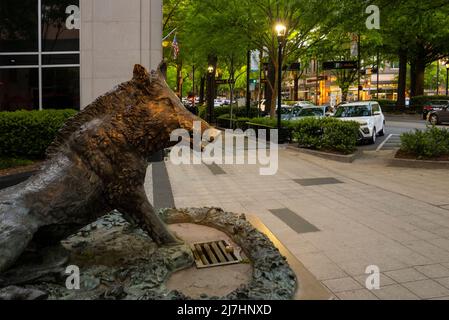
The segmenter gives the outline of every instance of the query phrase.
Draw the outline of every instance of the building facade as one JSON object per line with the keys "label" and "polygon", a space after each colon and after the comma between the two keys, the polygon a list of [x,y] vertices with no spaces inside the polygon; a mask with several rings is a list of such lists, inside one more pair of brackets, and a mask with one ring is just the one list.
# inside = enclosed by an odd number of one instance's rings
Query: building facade
{"label": "building facade", "polygon": [[161,37],[162,33],[162,0],[0,0],[0,111],[58,109],[72,108],[81,110],[98,96],[122,82],[130,79],[133,65],[139,63],[150,69],[155,69],[162,59]]}

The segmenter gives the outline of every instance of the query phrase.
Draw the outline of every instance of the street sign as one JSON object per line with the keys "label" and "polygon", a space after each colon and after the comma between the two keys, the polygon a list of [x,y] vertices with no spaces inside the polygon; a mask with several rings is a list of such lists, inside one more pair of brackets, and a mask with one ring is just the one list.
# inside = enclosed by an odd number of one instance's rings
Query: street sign
{"label": "street sign", "polygon": [[319,77],[315,77],[306,79],[307,84],[308,83],[312,83],[322,81],[327,81],[328,79],[328,77],[326,76],[317,76]]}
{"label": "street sign", "polygon": [[356,69],[358,68],[358,64],[357,61],[332,61],[330,62],[324,62],[323,65],[323,69],[325,70],[329,70],[348,69]]}

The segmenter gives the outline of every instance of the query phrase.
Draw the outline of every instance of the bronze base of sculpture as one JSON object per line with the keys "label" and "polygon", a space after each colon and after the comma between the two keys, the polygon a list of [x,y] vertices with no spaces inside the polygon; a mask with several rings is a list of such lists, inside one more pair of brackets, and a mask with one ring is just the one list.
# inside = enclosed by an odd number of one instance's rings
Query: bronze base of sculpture
{"label": "bronze base of sculpture", "polygon": [[[182,292],[167,289],[166,282],[174,272],[193,266],[192,252],[186,244],[159,248],[142,230],[131,225],[123,219],[117,211],[88,226],[73,236],[62,242],[64,249],[53,247],[32,260],[32,253],[26,253],[17,265],[1,276],[0,299],[143,299],[190,299],[199,297],[189,297]],[[202,294],[201,299],[294,299],[297,287],[295,274],[279,251],[267,237],[252,226],[243,215],[239,216],[214,208],[176,210],[172,209],[162,210],[160,214],[162,220],[169,224],[190,223],[212,227],[225,233],[242,248],[249,260],[252,271],[247,283],[221,297]],[[80,290],[70,290],[66,288],[66,280],[68,276],[65,272],[68,265],[76,265],[80,270]]]}

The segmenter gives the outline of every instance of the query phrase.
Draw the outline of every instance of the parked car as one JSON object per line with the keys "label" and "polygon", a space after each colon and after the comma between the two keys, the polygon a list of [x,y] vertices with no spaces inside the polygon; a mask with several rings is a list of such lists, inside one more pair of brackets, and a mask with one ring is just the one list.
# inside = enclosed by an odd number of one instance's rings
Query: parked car
{"label": "parked car", "polygon": [[444,107],[449,106],[449,100],[433,100],[435,101],[430,101],[426,104],[425,105],[423,109],[423,119],[426,120],[428,119],[428,114],[433,111],[438,111],[443,109]]}
{"label": "parked car", "polygon": [[324,107],[305,107],[307,108],[302,108],[300,111],[293,115],[293,117],[289,120],[299,120],[303,118],[313,117],[316,118],[320,118],[325,117],[326,112],[326,108]]}
{"label": "parked car", "polygon": [[344,104],[337,108],[334,117],[344,121],[355,121],[360,123],[360,139],[368,142],[372,144],[376,143],[377,136],[383,136],[385,133],[385,118],[382,112],[382,110],[378,102],[368,101],[366,102],[357,102]]}
{"label": "parked car", "polygon": [[449,123],[449,105],[443,107],[439,110],[429,111],[427,120],[433,125],[438,125],[444,123]]}
{"label": "parked car", "polygon": [[307,107],[314,107],[316,106],[312,103],[308,101],[300,101],[296,103],[293,105],[296,107],[306,108]]}

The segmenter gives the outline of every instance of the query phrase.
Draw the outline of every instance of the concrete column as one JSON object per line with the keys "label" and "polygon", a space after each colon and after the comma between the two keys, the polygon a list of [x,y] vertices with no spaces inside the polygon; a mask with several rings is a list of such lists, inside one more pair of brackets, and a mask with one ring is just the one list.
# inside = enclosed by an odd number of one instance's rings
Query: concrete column
{"label": "concrete column", "polygon": [[134,64],[139,63],[150,69],[156,69],[162,58],[162,49],[161,45],[162,31],[162,0],[80,0],[81,19],[80,48],[81,54],[80,59],[81,69],[80,73],[81,83],[81,108],[85,107],[100,95],[110,90],[116,85],[131,78]]}

